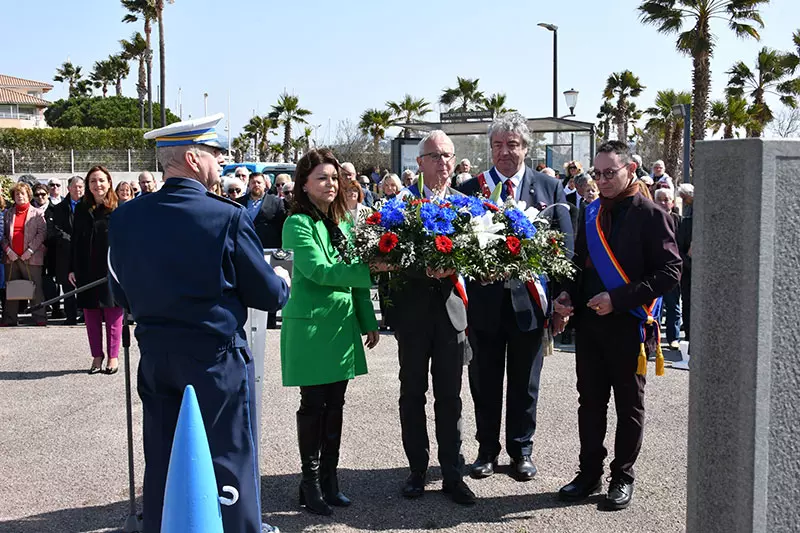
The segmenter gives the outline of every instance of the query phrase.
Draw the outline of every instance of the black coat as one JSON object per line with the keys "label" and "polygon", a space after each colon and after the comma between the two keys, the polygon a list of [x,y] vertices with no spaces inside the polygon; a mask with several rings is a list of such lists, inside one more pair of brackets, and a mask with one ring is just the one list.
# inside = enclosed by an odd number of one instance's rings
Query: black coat
{"label": "black coat", "polygon": [[48,218],[48,239],[54,248],[55,260],[55,269],[54,273],[58,282],[63,285],[70,284],[67,278],[70,270],[72,260],[71,253],[71,237],[73,229],[73,222],[74,216],[70,206],[70,200],[68,196],[66,199],[51,208],[51,212],[52,216]]}
{"label": "black coat", "polygon": [[[85,202],[81,201],[76,208],[74,216],[74,225],[71,240],[71,272],[75,272],[76,282],[78,287],[107,276],[108,272],[107,260],[108,252],[108,223],[111,212],[104,206],[97,206],[91,211]],[[116,306],[106,283],[77,295],[77,304],[79,308],[87,309],[93,309]]]}
{"label": "black coat", "polygon": [[[261,242],[263,248],[267,249],[282,248],[282,229],[287,217],[286,203],[282,198],[269,194],[265,194],[256,217],[253,221],[256,232]],[[249,194],[235,200],[238,203],[246,207],[249,199]]]}

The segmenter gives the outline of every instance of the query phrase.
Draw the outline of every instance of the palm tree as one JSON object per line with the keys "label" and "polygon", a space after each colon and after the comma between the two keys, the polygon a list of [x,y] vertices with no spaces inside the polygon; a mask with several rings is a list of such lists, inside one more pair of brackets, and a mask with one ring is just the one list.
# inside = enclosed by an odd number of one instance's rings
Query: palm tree
{"label": "palm tree", "polygon": [[385,136],[386,130],[394,124],[391,111],[387,110],[368,109],[362,113],[358,127],[361,132],[372,137],[373,149],[375,156],[379,156],[380,146],[380,142]]}
{"label": "palm tree", "polygon": [[110,69],[114,79],[116,96],[121,98],[122,94],[122,82],[130,73],[130,68],[129,64],[120,54],[109,56],[108,60]]}
{"label": "palm tree", "polygon": [[[692,142],[704,139],[709,101],[710,81],[710,62],[716,37],[711,31],[711,22],[715,19],[726,19],[728,26],[738,37],[752,37],[759,41],[760,37],[753,23],[763,29],[764,25],[758,10],[759,5],[767,4],[769,0],[647,0],[642,2],[638,9],[643,23],[655,25],[660,33],[669,34],[679,34],[675,45],[678,51],[693,58]],[[682,31],[685,22],[691,26],[687,31]]]}
{"label": "palm tree", "polygon": [[244,128],[246,134],[253,139],[257,158],[259,159],[268,159],[268,138],[271,132],[276,126],[275,121],[267,116],[253,116]]}
{"label": "palm tree", "polygon": [[[270,160],[276,161],[283,156],[284,150],[284,145],[280,143],[272,143],[267,145],[267,152]],[[288,163],[288,160],[284,161]]]}
{"label": "palm tree", "polygon": [[[423,98],[416,99],[407,93],[400,102],[388,101],[386,103],[387,108],[392,112],[395,118],[400,119],[407,124],[413,123],[422,118],[431,111],[430,107],[430,103]],[[406,138],[410,137],[412,131],[408,128],[403,128],[402,132],[402,136]]]}
{"label": "palm tree", "polygon": [[304,127],[303,133],[304,147],[303,145],[304,154],[307,153],[310,149],[311,140],[311,136],[313,132],[313,128],[309,127]]}
{"label": "palm tree", "polygon": [[94,64],[92,73],[90,75],[90,79],[93,83],[94,87],[102,89],[102,97],[107,97],[108,85],[115,83],[115,73],[109,60],[104,60],[102,61],[96,61]]}
{"label": "palm tree", "polygon": [[794,74],[800,62],[800,58],[792,53],[784,53],[764,47],[758,54],[755,72],[751,70],[744,62],[740,61],[734,64],[727,72],[729,76],[729,83],[725,93],[731,96],[743,97],[746,90],[753,100],[750,112],[752,120],[748,123],[747,132],[747,137],[760,137],[765,127],[773,118],[773,114],[765,99],[766,93],[778,96],[781,102],[791,108],[797,107],[797,102],[795,97],[798,93],[797,83],[789,77]]}
{"label": "palm tree", "polygon": [[76,96],[76,84],[82,79],[81,66],[74,66],[71,62],[66,61],[56,70],[56,74],[53,79],[57,82],[68,82],[68,97]]}
{"label": "palm tree", "polygon": [[691,103],[691,94],[685,91],[677,92],[671,89],[658,91],[653,107],[648,108],[645,112],[651,116],[645,127],[647,130],[660,132],[664,144],[663,157],[667,174],[673,177],[677,176],[683,125],[683,118],[673,116],[673,105]]}
{"label": "palm tree", "polygon": [[628,123],[631,118],[631,105],[630,98],[638,97],[645,88],[640,82],[639,78],[633,74],[629,69],[624,71],[613,73],[609,76],[603,95],[606,100],[610,100],[616,96],[617,102],[614,114],[614,120],[617,126],[618,136],[619,140],[626,142],[628,137]]}
{"label": "palm tree", "polygon": [[283,126],[284,130],[283,153],[284,161],[288,162],[290,154],[292,138],[291,133],[293,123],[304,124],[308,124],[304,117],[311,115],[311,111],[300,107],[298,97],[285,92],[279,96],[278,103],[272,106],[272,111],[268,116],[276,122],[277,126]]}
{"label": "palm tree", "polygon": [[478,90],[479,79],[472,79],[457,77],[457,86],[453,88],[445,88],[440,98],[439,102],[444,105],[453,106],[457,101],[461,100],[460,111],[468,111],[470,106],[481,104],[484,98],[484,94]]}
{"label": "palm tree", "polygon": [[507,97],[505,93],[495,93],[486,98],[483,98],[482,103],[483,108],[488,111],[492,111],[494,116],[509,112],[515,112],[516,109],[505,107]]}
{"label": "palm tree", "polygon": [[604,101],[600,108],[600,112],[596,115],[600,122],[597,129],[602,132],[602,141],[607,142],[610,137],[610,126],[612,121],[613,121],[615,109],[610,100],[604,100]]}
{"label": "palm tree", "polygon": [[234,152],[234,157],[236,162],[241,162],[245,160],[246,155],[252,147],[251,139],[249,135],[244,133],[236,137],[232,142],[231,146]]}
{"label": "palm tree", "polygon": [[742,97],[731,96],[729,93],[724,101],[714,101],[711,106],[708,124],[712,131],[712,134],[716,135],[720,129],[723,129],[723,139],[731,139],[738,136],[737,128],[747,128],[751,118],[748,109],[747,101]]}
{"label": "palm tree", "polygon": [[301,136],[292,140],[293,161],[295,164],[299,160],[301,152],[305,153],[304,151],[306,148],[306,143],[307,139],[303,136]]}
{"label": "palm tree", "polygon": [[[165,0],[154,0],[159,30],[159,56],[160,78],[160,95],[161,127],[166,126],[166,75],[165,52],[164,17],[163,18]],[[175,0],[166,0],[167,3],[173,4]]]}
{"label": "palm tree", "polygon": [[137,93],[140,110],[140,128],[144,128],[144,102],[147,95],[147,83],[146,64],[148,47],[144,38],[139,32],[135,32],[132,36],[130,41],[123,39],[119,41],[122,48],[122,57],[127,60],[138,60],[138,70]]}
{"label": "palm tree", "polygon": [[74,89],[73,97],[88,97],[92,96],[92,90],[93,84],[92,80],[88,79],[81,79],[76,82]]}
{"label": "palm tree", "polygon": [[154,0],[121,0],[122,6],[129,12],[123,17],[122,22],[131,23],[137,22],[139,18],[142,18],[144,25],[144,34],[146,45],[146,66],[147,86],[148,108],[148,123],[150,128],[153,129],[153,109],[152,86],[152,48],[151,44],[152,24],[158,17],[155,7]]}

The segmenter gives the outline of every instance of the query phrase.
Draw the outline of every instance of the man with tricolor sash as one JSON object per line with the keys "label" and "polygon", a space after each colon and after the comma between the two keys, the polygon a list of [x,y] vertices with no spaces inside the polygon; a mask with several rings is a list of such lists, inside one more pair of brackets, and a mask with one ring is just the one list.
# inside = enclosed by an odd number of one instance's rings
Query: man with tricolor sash
{"label": "man with tricolor sash", "polygon": [[[469,371],[469,380],[476,413],[477,437],[479,444],[478,457],[472,465],[470,475],[478,480],[494,474],[501,448],[500,434],[503,409],[504,389],[506,402],[505,447],[510,459],[509,475],[520,482],[532,480],[537,471],[532,458],[540,378],[550,325],[551,309],[547,279],[542,277],[534,282],[525,284],[517,280],[485,280],[468,282],[470,338],[474,355]],[[571,253],[573,246],[573,229],[563,189],[557,180],[527,167],[524,160],[533,141],[525,119],[520,113],[509,113],[497,116],[488,131],[494,167],[462,185],[461,191],[469,195],[477,194],[489,198],[497,186],[501,188],[500,200],[521,201],[538,210],[548,209],[546,216],[552,220],[552,227],[565,233],[565,245]]]}
{"label": "man with tricolor sash", "polygon": [[[606,432],[607,411],[610,394],[613,389],[618,421],[614,442],[614,459],[610,465],[611,478],[604,504],[610,510],[624,509],[630,504],[634,486],[634,465],[642,445],[644,421],[644,392],[648,353],[656,353],[656,375],[662,374],[664,366],[658,321],[661,297],[679,283],[682,264],[669,215],[657,205],[640,194],[636,174],[637,166],[627,145],[619,141],[610,141],[600,146],[594,161],[594,178],[600,190],[600,198],[587,206],[582,226],[578,228],[574,259],[578,269],[577,276],[553,303],[558,317],[573,317],[576,333],[576,367],[579,401],[580,471],[576,478],[560,490],[559,497],[567,501],[581,501],[601,488],[604,462],[607,452],[603,444]],[[558,328],[563,327],[563,320],[558,319]]]}

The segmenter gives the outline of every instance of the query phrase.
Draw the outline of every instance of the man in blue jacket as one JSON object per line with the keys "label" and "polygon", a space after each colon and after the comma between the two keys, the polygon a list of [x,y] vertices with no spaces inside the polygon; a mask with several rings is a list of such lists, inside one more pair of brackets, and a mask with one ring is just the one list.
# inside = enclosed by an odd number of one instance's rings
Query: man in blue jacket
{"label": "man in blue jacket", "polygon": [[111,218],[109,232],[112,287],[115,299],[130,310],[137,324],[136,334],[141,354],[138,383],[144,416],[144,448],[146,464],[143,500],[144,531],[160,531],[166,480],[173,438],[185,386],[194,385],[208,436],[218,487],[232,486],[240,496],[233,505],[221,507],[224,530],[249,533],[275,530],[261,524],[260,489],[255,408],[254,364],[243,329],[249,307],[276,312],[288,300],[289,275],[284,269],[270,267],[264,260],[262,248],[250,217],[241,205],[208,192],[218,181],[223,145],[214,128],[222,114],[175,124],[146,133],[145,138],[156,139],[166,182],[161,189],[120,207]]}

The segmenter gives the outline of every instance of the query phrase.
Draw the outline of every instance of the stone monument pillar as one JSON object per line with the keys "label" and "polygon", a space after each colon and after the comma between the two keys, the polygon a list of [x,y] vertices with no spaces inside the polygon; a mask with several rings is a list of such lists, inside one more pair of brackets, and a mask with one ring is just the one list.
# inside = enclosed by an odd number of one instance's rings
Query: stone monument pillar
{"label": "stone monument pillar", "polygon": [[697,142],[694,168],[695,194],[693,220],[692,339],[689,410],[687,533],[787,533],[800,531],[800,141],[745,139]]}

